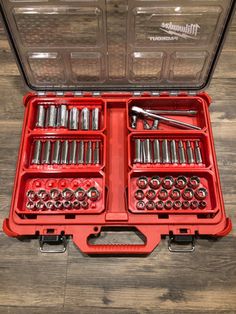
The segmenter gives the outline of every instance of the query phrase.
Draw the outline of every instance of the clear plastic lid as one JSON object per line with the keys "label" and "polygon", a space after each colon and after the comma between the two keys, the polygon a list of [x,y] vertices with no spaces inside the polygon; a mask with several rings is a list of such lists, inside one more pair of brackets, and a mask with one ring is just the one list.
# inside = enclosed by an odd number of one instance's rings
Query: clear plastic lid
{"label": "clear plastic lid", "polygon": [[204,88],[210,79],[216,59],[221,47],[230,17],[233,13],[234,0],[157,0],[153,1],[143,0],[40,0],[0,0],[4,20],[23,75],[28,86],[35,90],[110,90],[114,91],[121,90],[194,90]]}

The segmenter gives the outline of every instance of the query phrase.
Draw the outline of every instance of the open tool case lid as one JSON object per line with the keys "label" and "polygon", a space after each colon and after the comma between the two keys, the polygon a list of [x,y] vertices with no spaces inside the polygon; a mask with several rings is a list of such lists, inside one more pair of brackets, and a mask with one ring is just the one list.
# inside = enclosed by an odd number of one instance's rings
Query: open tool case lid
{"label": "open tool case lid", "polygon": [[0,0],[3,18],[22,73],[27,84],[32,89],[38,91],[69,91],[112,91],[191,90],[200,90],[206,87],[212,75],[235,4],[235,0],[157,0],[153,1],[139,0],[122,1],[110,0],[8,0]]}

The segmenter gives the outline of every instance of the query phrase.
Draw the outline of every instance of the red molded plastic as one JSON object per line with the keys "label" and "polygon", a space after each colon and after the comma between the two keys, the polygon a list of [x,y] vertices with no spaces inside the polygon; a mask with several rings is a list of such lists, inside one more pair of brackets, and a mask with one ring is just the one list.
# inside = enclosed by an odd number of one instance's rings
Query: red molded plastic
{"label": "red molded plastic", "polygon": [[[40,97],[35,94],[29,94],[24,99],[26,108],[13,195],[9,218],[4,221],[3,228],[6,234],[10,236],[60,235],[69,235],[73,237],[73,241],[84,253],[93,254],[149,254],[158,244],[162,236],[171,234],[178,235],[196,235],[223,236],[230,232],[232,226],[230,220],[226,218],[217,165],[208,108],[211,100],[207,94],[201,93],[195,96],[188,96],[183,93],[177,96],[169,96],[166,92],[157,97],[145,94],[139,97],[133,97],[129,94],[105,94],[100,97],[78,97],[71,94],[60,96],[51,93]],[[189,177],[196,175],[201,178],[201,185],[208,189],[207,204],[206,208],[194,210],[190,209],[141,211],[136,209],[134,195],[136,188],[136,179],[143,175],[149,177],[156,175],[163,177],[170,175],[174,177],[185,175]],[[33,144],[36,139],[53,141],[57,139],[78,140],[90,140],[101,141],[101,165],[31,165]],[[203,163],[198,165],[191,165],[133,164],[134,150],[134,140],[137,138],[188,140],[199,140],[203,158]],[[100,198],[93,207],[85,210],[56,210],[32,211],[26,209],[26,191],[31,188],[36,189],[43,188],[47,190],[52,187],[62,188],[66,187],[74,189],[81,186],[86,188],[93,185],[97,186],[101,194]],[[80,109],[85,107],[94,108],[98,107],[101,111],[100,131],[71,131],[66,129],[48,128],[42,129],[34,128],[38,104],[50,105],[68,104],[69,108],[76,105]],[[159,130],[145,131],[139,121],[137,130],[130,128],[129,111],[134,104],[145,109],[193,109],[198,111],[197,117],[171,117],[199,126],[201,130],[188,130],[180,129],[160,123]],[[99,235],[103,227],[118,228],[134,227],[143,234],[144,244],[140,245],[115,244],[103,245],[93,245],[88,241],[91,235]]]}

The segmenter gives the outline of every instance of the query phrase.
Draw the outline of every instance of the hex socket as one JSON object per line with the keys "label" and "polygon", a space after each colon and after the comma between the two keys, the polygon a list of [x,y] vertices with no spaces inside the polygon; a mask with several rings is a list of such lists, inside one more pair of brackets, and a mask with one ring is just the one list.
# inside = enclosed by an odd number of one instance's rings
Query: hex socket
{"label": "hex socket", "polygon": [[34,150],[33,155],[32,164],[40,164],[40,160],[42,147],[42,144],[40,140],[36,140],[38,141],[35,141],[34,146]]}
{"label": "hex socket", "polygon": [[99,130],[99,120],[100,112],[99,108],[96,108],[92,110],[92,130]]}
{"label": "hex socket", "polygon": [[77,108],[72,108],[70,111],[69,127],[70,130],[78,130],[79,113],[79,112]]}
{"label": "hex socket", "polygon": [[90,120],[90,112],[88,108],[83,108],[81,112],[81,130],[89,130]]}
{"label": "hex socket", "polygon": [[36,122],[36,127],[40,128],[44,128],[45,124],[45,116],[46,110],[44,106],[43,105],[39,105],[38,108]]}
{"label": "hex socket", "polygon": [[43,150],[42,163],[43,164],[50,164],[50,159],[51,147],[51,143],[48,139],[44,144]]}
{"label": "hex socket", "polygon": [[59,140],[55,141],[55,142],[53,146],[52,160],[52,164],[59,164],[60,162],[60,148],[61,144]]}
{"label": "hex socket", "polygon": [[57,123],[57,127],[66,128],[67,128],[68,124],[68,115],[67,106],[65,105],[61,105],[59,109],[58,110]]}
{"label": "hex socket", "polygon": [[61,159],[61,163],[64,164],[68,164],[68,155],[69,145],[68,140],[66,140],[62,142],[62,146]]}

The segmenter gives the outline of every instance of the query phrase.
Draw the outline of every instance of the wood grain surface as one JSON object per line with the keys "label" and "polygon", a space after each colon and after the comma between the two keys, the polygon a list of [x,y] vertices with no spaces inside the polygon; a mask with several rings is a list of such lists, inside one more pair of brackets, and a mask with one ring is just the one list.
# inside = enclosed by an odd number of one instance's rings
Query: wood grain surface
{"label": "wood grain surface", "polygon": [[[164,239],[157,249],[148,257],[93,258],[82,255],[71,241],[66,254],[46,255],[39,253],[37,240],[22,242],[8,237],[0,231],[0,313],[24,313],[51,314],[58,313],[111,314],[156,313],[171,314],[175,313],[186,314],[200,313],[209,314],[236,313],[236,234],[234,229],[230,235],[218,241],[198,240],[196,251],[192,254],[169,254],[167,247],[167,243]],[[236,219],[236,101],[236,18],[234,18],[227,40],[208,91],[213,99],[210,111],[226,209],[227,213],[231,218],[235,227]],[[0,226],[9,211],[24,110],[22,98],[26,91],[7,42],[5,35],[1,27],[0,34],[0,145]]]}

